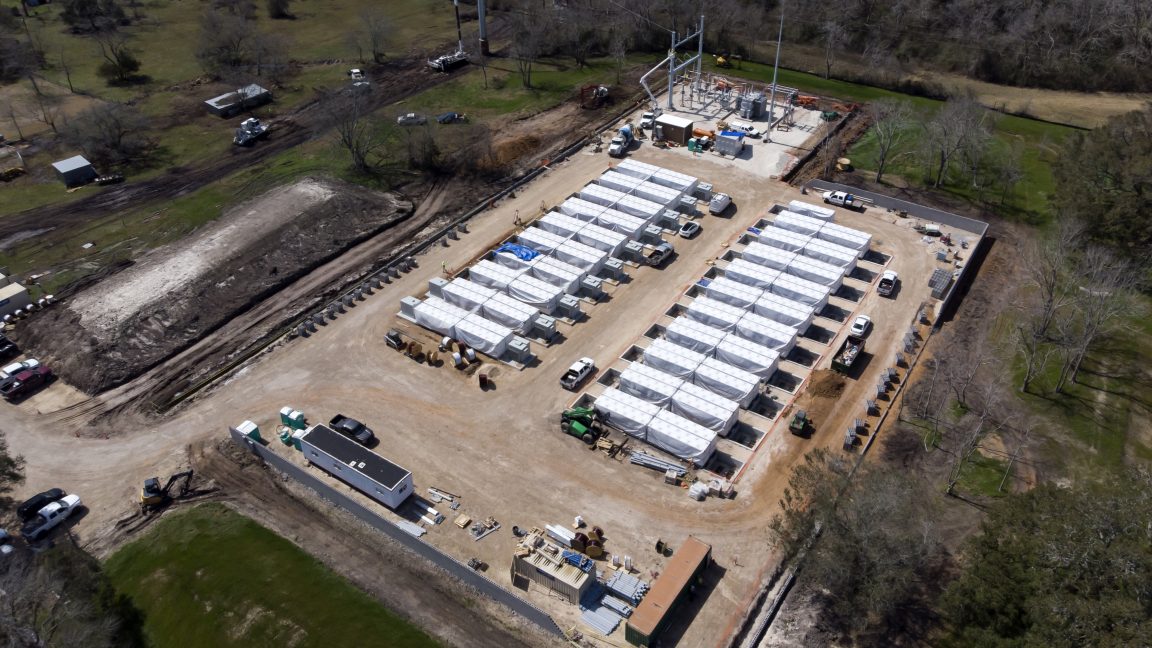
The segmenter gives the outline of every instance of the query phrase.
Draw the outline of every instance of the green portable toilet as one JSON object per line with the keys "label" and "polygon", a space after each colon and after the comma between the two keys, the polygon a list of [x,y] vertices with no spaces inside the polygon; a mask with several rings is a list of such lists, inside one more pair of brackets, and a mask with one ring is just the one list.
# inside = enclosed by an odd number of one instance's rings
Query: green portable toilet
{"label": "green portable toilet", "polygon": [[304,412],[297,410],[293,410],[289,416],[288,426],[295,430],[303,430],[306,426]]}
{"label": "green portable toilet", "polygon": [[279,410],[280,422],[283,425],[292,426],[291,417],[293,410],[294,409],[289,406],[285,406]]}
{"label": "green portable toilet", "polygon": [[303,430],[296,430],[291,436],[291,442],[293,447],[298,451],[302,451],[302,447],[301,440],[305,436],[306,432]]}
{"label": "green portable toilet", "polygon": [[250,439],[257,442],[262,443],[262,439],[259,431],[259,427],[253,421],[246,420],[236,428],[241,434]]}

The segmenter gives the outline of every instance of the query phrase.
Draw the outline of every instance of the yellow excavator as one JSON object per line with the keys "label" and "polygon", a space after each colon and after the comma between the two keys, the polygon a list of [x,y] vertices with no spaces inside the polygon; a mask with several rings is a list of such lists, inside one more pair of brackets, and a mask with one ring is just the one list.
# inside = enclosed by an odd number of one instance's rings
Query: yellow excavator
{"label": "yellow excavator", "polygon": [[[192,480],[194,473],[193,469],[172,475],[161,489],[159,477],[146,479],[142,488],[140,498],[141,511],[147,514],[158,510],[171,503],[173,499],[186,497],[190,493]],[[182,482],[178,492],[174,497],[172,491],[173,487],[177,482]]]}

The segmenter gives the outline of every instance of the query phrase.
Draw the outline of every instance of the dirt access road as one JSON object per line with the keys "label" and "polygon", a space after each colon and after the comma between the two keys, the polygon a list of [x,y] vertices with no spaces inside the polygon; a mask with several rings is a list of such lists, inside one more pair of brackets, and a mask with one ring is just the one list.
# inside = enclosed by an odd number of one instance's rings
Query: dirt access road
{"label": "dirt access road", "polygon": [[[252,418],[270,433],[279,407],[292,404],[317,422],[340,410],[374,425],[383,441],[378,451],[413,471],[419,493],[431,484],[465,496],[462,510],[479,519],[493,515],[507,527],[567,523],[577,513],[607,530],[609,551],[633,556],[646,579],[661,571],[665,560],[650,550],[657,537],[676,545],[691,533],[714,545],[717,578],[665,638],[687,645],[714,645],[730,634],[773,557],[764,532],[794,463],[812,446],[839,444],[843,422],[856,416],[862,404],[858,390],[874,383],[883,362],[871,362],[849,390],[825,412],[813,412],[820,424],[813,439],[798,439],[774,428],[741,482],[737,499],[694,502],[653,473],[591,453],[556,430],[556,414],[574,398],[555,384],[562,368],[578,357],[589,354],[603,367],[613,363],[769,205],[800,197],[794,189],[722,165],[645,146],[634,153],[637,158],[703,177],[734,196],[738,210],[729,218],[705,217],[703,234],[690,241],[677,240],[678,258],[664,269],[631,269],[632,280],[614,288],[611,300],[587,308],[587,319],[563,330],[564,341],[547,349],[538,345],[539,364],[520,372],[501,366],[485,368],[495,376],[496,390],[479,392],[473,379],[443,367],[420,366],[385,348],[380,339],[395,322],[400,297],[423,294],[442,264],[458,269],[503,239],[517,218],[535,217],[541,206],[554,205],[607,168],[606,156],[579,154],[535,180],[511,200],[475,219],[463,239],[419,257],[420,269],[391,284],[315,334],[275,350],[185,406],[167,420],[151,421],[126,415],[111,418],[115,433],[106,439],[82,437],[76,423],[35,412],[53,410],[64,391],[53,388],[13,409],[8,434],[13,450],[27,457],[27,492],[57,485],[82,494],[92,511],[77,530],[82,540],[106,552],[116,545],[115,521],[129,514],[142,479],[172,472],[187,462],[187,445],[222,438],[227,426]],[[877,324],[871,338],[881,347],[902,335],[926,291],[921,282],[934,262],[908,223],[883,215],[843,215],[843,223],[874,232],[876,245],[905,277],[905,288],[893,302],[865,297],[858,307],[871,313]],[[493,578],[502,583],[514,541],[505,531],[477,543],[450,523],[432,529],[425,538],[461,559],[476,556],[492,565]],[[579,610],[532,589],[526,596],[554,615],[564,628],[575,624]],[[431,342],[433,335],[410,326],[411,333]]]}

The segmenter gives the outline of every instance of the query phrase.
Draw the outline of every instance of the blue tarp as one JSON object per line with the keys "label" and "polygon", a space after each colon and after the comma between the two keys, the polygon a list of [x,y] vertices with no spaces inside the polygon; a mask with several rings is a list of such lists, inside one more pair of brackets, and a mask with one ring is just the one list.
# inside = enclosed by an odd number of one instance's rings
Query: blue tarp
{"label": "blue tarp", "polygon": [[722,131],[718,134],[721,136],[729,137],[740,140],[743,140],[746,134],[742,132],[738,131]]}
{"label": "blue tarp", "polygon": [[513,243],[505,243],[496,249],[496,253],[505,252],[510,253],[525,261],[530,261],[541,254],[537,251],[524,245]]}

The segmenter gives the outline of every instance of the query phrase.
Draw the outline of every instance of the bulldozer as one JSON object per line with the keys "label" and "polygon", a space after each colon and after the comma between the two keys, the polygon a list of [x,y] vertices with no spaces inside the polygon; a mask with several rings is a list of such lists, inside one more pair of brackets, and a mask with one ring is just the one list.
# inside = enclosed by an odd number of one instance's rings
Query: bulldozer
{"label": "bulldozer", "polygon": [[591,447],[601,435],[601,430],[595,410],[589,407],[573,407],[562,412],[560,427],[564,433],[580,439]]}
{"label": "bulldozer", "polygon": [[[185,497],[190,493],[192,480],[194,473],[193,469],[172,475],[161,489],[159,477],[146,479],[142,488],[140,498],[141,511],[146,514],[157,511],[170,503],[175,499]],[[175,483],[182,481],[177,495],[173,496],[172,491]]]}

